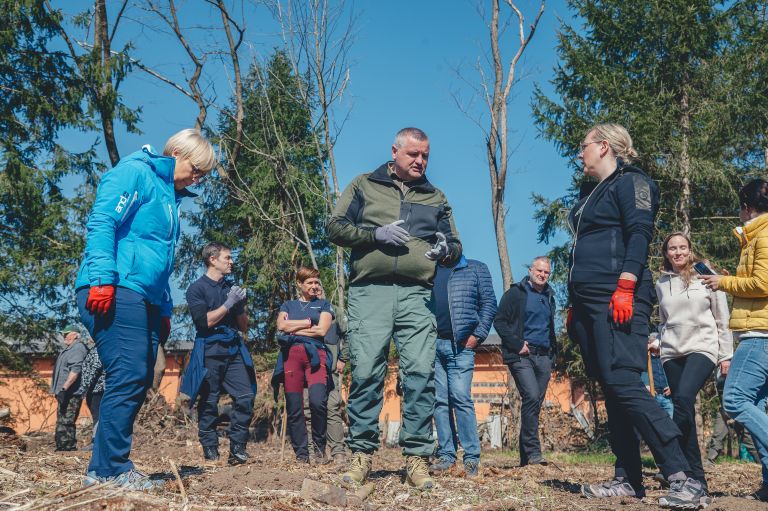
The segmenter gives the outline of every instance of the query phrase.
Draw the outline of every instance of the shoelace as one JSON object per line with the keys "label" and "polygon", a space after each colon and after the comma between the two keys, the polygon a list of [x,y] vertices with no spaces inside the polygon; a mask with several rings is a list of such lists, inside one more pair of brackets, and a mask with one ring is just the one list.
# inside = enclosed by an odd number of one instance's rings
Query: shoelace
{"label": "shoelace", "polygon": [[414,473],[419,472],[423,472],[428,473],[428,468],[426,462],[422,457],[416,457],[412,462],[412,468],[411,472]]}

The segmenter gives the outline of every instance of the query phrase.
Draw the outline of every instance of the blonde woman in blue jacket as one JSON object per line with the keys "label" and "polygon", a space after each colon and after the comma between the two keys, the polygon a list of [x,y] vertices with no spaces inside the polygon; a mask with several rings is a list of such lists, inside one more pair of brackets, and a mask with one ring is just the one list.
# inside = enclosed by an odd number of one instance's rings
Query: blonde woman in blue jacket
{"label": "blonde woman in blue jacket", "polygon": [[176,245],[180,234],[178,206],[184,196],[195,196],[185,188],[198,182],[214,167],[215,155],[212,146],[197,130],[188,129],[171,136],[161,155],[148,145],[124,158],[102,177],[87,225],[86,248],[76,282],[76,298],[81,319],[93,338],[106,375],[106,385],[101,404],[102,413],[94,441],[92,455],[84,483],[90,485],[109,481],[128,489],[150,489],[158,483],[135,469],[129,458],[134,420],[151,384],[158,343],[169,336],[172,305],[168,278],[173,270]]}

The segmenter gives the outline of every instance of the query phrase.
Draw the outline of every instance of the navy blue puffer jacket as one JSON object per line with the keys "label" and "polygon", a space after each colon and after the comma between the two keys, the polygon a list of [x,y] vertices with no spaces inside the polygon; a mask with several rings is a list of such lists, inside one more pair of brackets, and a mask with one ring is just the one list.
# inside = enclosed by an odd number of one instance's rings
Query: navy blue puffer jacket
{"label": "navy blue puffer jacket", "polygon": [[448,270],[452,272],[448,282],[448,294],[451,320],[454,340],[458,343],[463,343],[473,334],[478,340],[478,344],[483,342],[488,335],[496,314],[497,304],[491,276],[487,266],[482,262],[471,259],[467,260],[462,256],[460,260],[454,267]]}

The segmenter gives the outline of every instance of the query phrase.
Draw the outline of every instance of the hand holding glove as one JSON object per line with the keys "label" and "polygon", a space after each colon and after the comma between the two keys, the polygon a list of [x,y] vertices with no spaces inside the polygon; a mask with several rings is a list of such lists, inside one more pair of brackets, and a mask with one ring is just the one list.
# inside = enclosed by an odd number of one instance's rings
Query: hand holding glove
{"label": "hand holding glove", "polygon": [[437,242],[433,245],[431,249],[425,253],[425,257],[433,261],[438,261],[444,258],[448,253],[448,248],[446,236],[440,232],[436,232]]}
{"label": "hand holding glove", "polygon": [[238,286],[232,286],[223,305],[228,311],[237,304],[246,298],[246,290]]}
{"label": "hand holding glove", "polygon": [[636,282],[628,279],[619,279],[616,291],[612,296],[610,304],[610,309],[612,312],[614,322],[619,325],[631,320],[633,313],[633,299]]}
{"label": "hand holding glove", "polygon": [[410,237],[407,231],[403,228],[399,226],[404,223],[404,220],[399,220],[375,229],[374,234],[375,240],[380,243],[396,246],[401,246],[409,241]]}
{"label": "hand holding glove", "polygon": [[106,314],[113,305],[115,300],[115,285],[104,285],[102,286],[94,286],[90,287],[88,297],[86,303],[86,309],[95,314]]}

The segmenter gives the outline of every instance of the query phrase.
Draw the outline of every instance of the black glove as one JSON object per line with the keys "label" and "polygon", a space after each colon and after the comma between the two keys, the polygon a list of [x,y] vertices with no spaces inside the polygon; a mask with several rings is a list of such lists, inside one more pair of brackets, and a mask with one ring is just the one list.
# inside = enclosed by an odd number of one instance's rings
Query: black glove
{"label": "black glove", "polygon": [[60,407],[65,407],[67,402],[69,398],[69,391],[67,390],[61,389],[56,395],[56,399]]}

